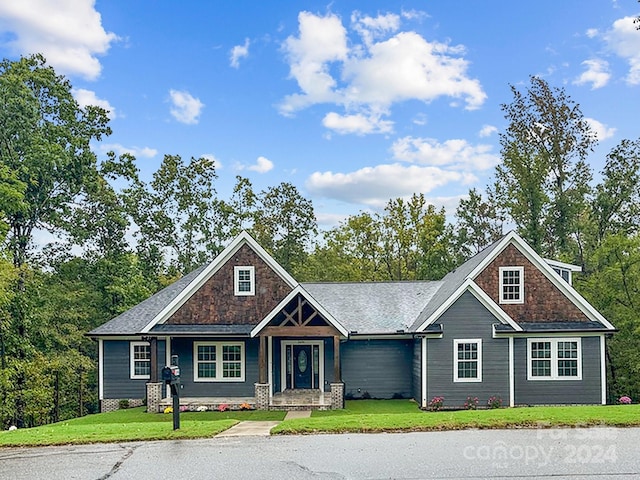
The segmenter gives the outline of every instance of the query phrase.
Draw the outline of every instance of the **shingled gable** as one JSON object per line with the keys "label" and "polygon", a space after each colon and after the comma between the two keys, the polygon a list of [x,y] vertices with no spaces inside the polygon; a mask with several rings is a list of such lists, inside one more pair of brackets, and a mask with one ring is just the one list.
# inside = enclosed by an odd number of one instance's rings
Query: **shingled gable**
{"label": "shingled gable", "polygon": [[525,242],[516,233],[512,231],[463,264],[444,278],[442,286],[432,300],[414,323],[412,329],[417,332],[421,332],[436,321],[465,291],[469,291],[505,325],[509,326],[515,331],[523,331],[523,327],[515,321],[483,290],[474,281],[485,269],[492,262],[509,246],[513,245],[532,264],[574,305],[583,313],[589,321],[598,322],[608,330],[615,331],[614,327],[598,312],[572,287],[566,282]]}
{"label": "shingled gable", "polygon": [[299,295],[300,295],[318,312],[327,323],[335,328],[344,338],[348,338],[349,332],[344,326],[319,303],[299,284],[295,289],[290,292],[257,326],[253,328],[250,334],[251,338],[257,336],[289,303]]}
{"label": "shingled gable", "polygon": [[297,283],[250,235],[247,232],[243,231],[210,263],[201,270],[199,274],[188,283],[182,291],[169,303],[150,321],[139,332],[143,334],[148,333],[157,325],[162,325],[175,313],[210,279],[244,246],[248,246],[276,275],[280,277],[283,281],[290,289],[294,289]]}

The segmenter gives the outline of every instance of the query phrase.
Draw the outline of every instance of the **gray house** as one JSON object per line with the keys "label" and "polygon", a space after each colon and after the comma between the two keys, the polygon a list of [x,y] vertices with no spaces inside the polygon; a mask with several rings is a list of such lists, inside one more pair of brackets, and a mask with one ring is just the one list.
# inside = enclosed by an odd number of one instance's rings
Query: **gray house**
{"label": "gray house", "polygon": [[102,412],[117,408],[120,398],[139,404],[146,398],[149,411],[158,411],[169,404],[167,388],[159,381],[159,369],[177,359],[181,372],[180,403],[188,408],[216,408],[223,403],[235,409],[244,403],[259,409],[343,408],[345,398],[412,398],[425,409],[433,397],[444,397],[444,407],[461,407],[468,397],[478,397],[481,406],[492,396],[501,398],[504,405],[567,404],[606,404],[605,338],[616,329],[571,286],[571,275],[579,267],[541,258],[513,231],[466,262],[440,281],[337,283],[298,283],[247,233],[240,234],[217,258],[88,334],[97,340],[99,348],[99,394]]}

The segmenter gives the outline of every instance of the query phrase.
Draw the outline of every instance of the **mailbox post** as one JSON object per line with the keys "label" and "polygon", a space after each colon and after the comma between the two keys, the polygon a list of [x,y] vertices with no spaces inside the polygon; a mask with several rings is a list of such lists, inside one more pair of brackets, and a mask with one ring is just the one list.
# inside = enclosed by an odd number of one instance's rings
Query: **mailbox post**
{"label": "mailbox post", "polygon": [[180,371],[177,360],[177,356],[172,356],[172,366],[165,366],[162,370],[162,378],[165,383],[170,386],[172,396],[173,410],[173,429],[176,430],[180,428],[180,415],[179,417],[180,409],[179,393],[180,383]]}

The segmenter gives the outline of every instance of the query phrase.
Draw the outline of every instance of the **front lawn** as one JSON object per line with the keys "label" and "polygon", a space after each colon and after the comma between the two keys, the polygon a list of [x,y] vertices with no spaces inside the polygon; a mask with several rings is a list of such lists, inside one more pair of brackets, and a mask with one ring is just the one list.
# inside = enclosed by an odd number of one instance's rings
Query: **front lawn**
{"label": "front lawn", "polygon": [[440,411],[436,412],[421,411],[414,402],[403,400],[382,401],[378,400],[356,400],[346,402],[346,409],[340,411],[314,412],[311,418],[284,421],[272,430],[272,434],[287,434],[381,432],[444,430],[475,428],[530,428],[612,426],[620,427],[640,426],[640,405],[541,407],[526,407],[485,410]]}
{"label": "front lawn", "polygon": [[140,407],[86,416],[57,423],[33,428],[0,432],[0,446],[33,446],[138,441],[202,438],[211,437],[244,420],[269,420],[278,421],[283,419],[286,412],[251,411],[201,412],[184,412],[180,414],[181,429],[173,431],[172,414],[150,414],[145,412],[144,407]]}

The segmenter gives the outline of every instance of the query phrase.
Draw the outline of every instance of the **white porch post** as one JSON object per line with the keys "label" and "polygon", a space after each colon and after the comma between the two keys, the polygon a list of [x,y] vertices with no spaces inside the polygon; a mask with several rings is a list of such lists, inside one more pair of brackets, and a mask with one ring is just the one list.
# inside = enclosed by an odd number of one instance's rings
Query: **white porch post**
{"label": "white porch post", "polygon": [[421,363],[422,367],[421,378],[421,396],[422,398],[421,403],[422,409],[427,407],[427,350],[427,338],[423,337],[421,340]]}
{"label": "white porch post", "polygon": [[508,340],[509,342],[508,346],[509,360],[509,402],[511,408],[515,405],[515,392],[514,363],[514,339],[511,335]]}

